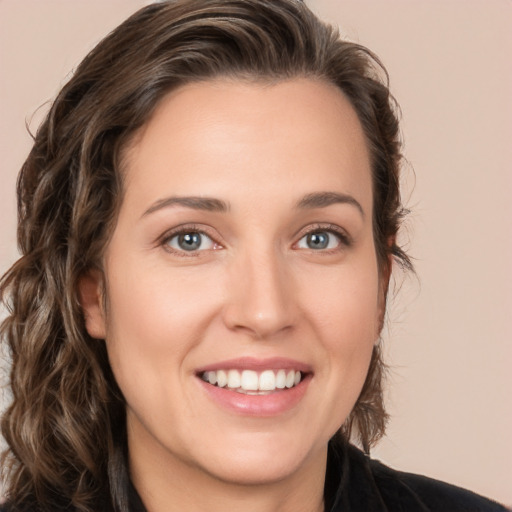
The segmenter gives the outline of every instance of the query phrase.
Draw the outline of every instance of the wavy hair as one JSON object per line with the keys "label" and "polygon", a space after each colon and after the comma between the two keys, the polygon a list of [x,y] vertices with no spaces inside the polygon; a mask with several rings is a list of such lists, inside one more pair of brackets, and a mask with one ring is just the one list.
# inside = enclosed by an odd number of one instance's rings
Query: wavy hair
{"label": "wavy hair", "polygon": [[[335,84],[347,97],[358,114],[371,153],[374,210],[373,227],[379,270],[389,275],[393,259],[410,269],[410,260],[395,241],[404,210],[400,201],[399,176],[401,157],[397,107],[389,91],[387,73],[376,56],[362,46],[341,39],[336,29],[322,22],[299,0],[172,0],[149,5],[128,18],[89,53],[56,98],[35,137],[33,147],[20,172],[17,185],[19,259],[0,280],[0,296],[8,312],[0,332],[12,360],[10,379],[13,400],[2,418],[1,429],[8,446],[3,455],[7,496],[14,510],[60,510],[70,506],[82,512],[126,510],[129,482],[127,463],[124,400],[110,369],[104,341],[92,339],[87,333],[77,291],[78,279],[92,269],[102,272],[102,256],[114,228],[123,193],[122,166],[123,150],[137,130],[146,123],[163,97],[172,89],[191,82],[221,77],[272,82],[305,76]],[[365,451],[384,433],[386,418],[382,394],[383,363],[378,345],[374,350],[367,378],[356,405],[339,433],[348,440],[355,425]]]}

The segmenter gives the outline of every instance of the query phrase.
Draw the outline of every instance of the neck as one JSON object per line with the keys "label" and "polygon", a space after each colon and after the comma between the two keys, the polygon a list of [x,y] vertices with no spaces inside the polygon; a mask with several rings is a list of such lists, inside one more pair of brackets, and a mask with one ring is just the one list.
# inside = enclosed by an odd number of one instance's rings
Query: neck
{"label": "neck", "polygon": [[224,512],[228,510],[248,512],[323,512],[323,492],[310,494],[302,492],[305,487],[302,482],[292,489],[270,484],[264,485],[242,486],[220,484],[207,486],[199,490],[198,486],[173,477],[174,483],[179,485],[170,484],[170,478],[163,481],[154,481],[152,485],[145,485],[139,481],[135,485],[148,512],[170,512],[186,510],[194,511],[205,510],[209,512]]}

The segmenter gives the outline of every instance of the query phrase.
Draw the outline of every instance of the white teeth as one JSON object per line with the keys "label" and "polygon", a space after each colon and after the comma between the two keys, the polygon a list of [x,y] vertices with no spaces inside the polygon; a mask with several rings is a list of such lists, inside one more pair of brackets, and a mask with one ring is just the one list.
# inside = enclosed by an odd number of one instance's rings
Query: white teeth
{"label": "white teeth", "polygon": [[285,385],[288,389],[289,388],[293,387],[295,379],[295,372],[292,370],[291,370],[287,373],[286,378]]}
{"label": "white teeth", "polygon": [[247,391],[257,391],[259,386],[259,381],[257,372],[249,370],[243,370],[241,377],[241,383],[240,387]]}
{"label": "white teeth", "polygon": [[275,384],[277,389],[284,389],[286,385],[286,372],[283,370],[279,370],[276,375],[276,382]]}
{"label": "white teeth", "polygon": [[259,379],[259,390],[266,391],[274,391],[276,387],[275,383],[276,379],[275,373],[271,370],[265,370],[260,374]]}
{"label": "white teeth", "polygon": [[241,378],[240,373],[236,370],[229,370],[228,373],[228,381],[227,386],[234,389],[239,388],[241,384]]}
{"label": "white teeth", "polygon": [[250,394],[254,392],[270,392],[287,388],[291,388],[297,385],[301,382],[302,376],[301,372],[296,370],[265,370],[260,373],[252,370],[244,370],[241,372],[234,369],[228,370],[208,371],[201,373],[201,378],[212,385],[220,387],[225,387],[242,392],[247,392]]}
{"label": "white teeth", "polygon": [[224,387],[227,385],[228,381],[228,377],[226,372],[222,370],[220,370],[216,372],[217,374],[217,385],[220,387]]}

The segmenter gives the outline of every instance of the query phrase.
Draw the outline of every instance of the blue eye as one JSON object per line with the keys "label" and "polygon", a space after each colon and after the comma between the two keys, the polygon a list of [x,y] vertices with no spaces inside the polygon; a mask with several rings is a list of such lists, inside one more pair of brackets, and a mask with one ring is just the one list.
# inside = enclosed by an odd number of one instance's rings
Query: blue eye
{"label": "blue eye", "polygon": [[307,234],[299,240],[297,247],[303,249],[322,250],[329,249],[333,249],[339,246],[341,241],[340,236],[328,231],[316,231]]}
{"label": "blue eye", "polygon": [[212,239],[207,235],[203,233],[195,231],[193,231],[178,233],[167,240],[166,244],[172,249],[178,251],[194,252],[195,251],[213,249],[215,244]]}

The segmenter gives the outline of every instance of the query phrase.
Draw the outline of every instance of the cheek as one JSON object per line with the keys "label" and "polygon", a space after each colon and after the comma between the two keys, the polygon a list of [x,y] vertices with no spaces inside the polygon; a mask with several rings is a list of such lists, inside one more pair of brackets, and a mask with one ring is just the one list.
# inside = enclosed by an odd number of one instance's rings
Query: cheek
{"label": "cheek", "polygon": [[337,273],[331,273],[329,279],[317,279],[322,281],[321,293],[310,293],[303,299],[309,304],[308,309],[310,320],[320,335],[326,360],[324,365],[320,365],[321,371],[320,380],[327,383],[324,392],[324,398],[330,402],[326,410],[330,410],[332,415],[328,421],[335,431],[343,423],[356,401],[366,378],[374,345],[379,336],[380,322],[379,277],[376,262],[370,256],[364,265],[359,262],[346,266]]}
{"label": "cheek", "polygon": [[141,265],[130,259],[123,261],[117,258],[115,267],[110,271],[108,289],[109,303],[113,306],[109,309],[108,322],[107,345],[114,371],[128,373],[132,366],[142,369],[144,360],[153,371],[169,372],[168,366],[178,364],[200,341],[200,333],[218,309],[218,283],[213,272],[207,278],[202,271],[184,268],[177,271],[166,265]]}
{"label": "cheek", "polygon": [[316,276],[309,273],[309,277],[314,284],[315,279],[319,286],[303,285],[303,302],[311,317],[315,318],[320,328],[328,333],[327,340],[337,340],[338,344],[356,349],[365,341],[373,342],[378,338],[381,310],[379,296],[379,276],[376,261],[369,256],[366,262],[357,260],[340,268],[337,272],[331,271],[327,274],[322,268]]}
{"label": "cheek", "polygon": [[323,300],[321,305],[323,313],[319,316],[322,326],[324,346],[329,362],[328,366],[334,375],[333,381],[342,380],[342,385],[345,390],[349,388],[356,390],[360,388],[365,379],[372,351],[379,334],[378,320],[379,314],[376,296],[357,289],[346,288],[343,293],[338,293],[331,303]]}

